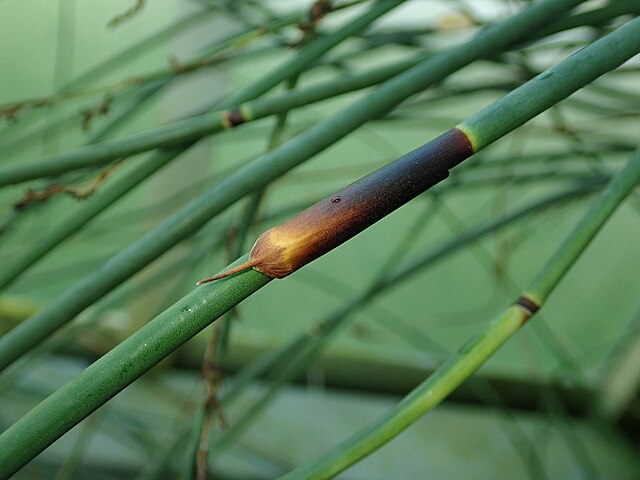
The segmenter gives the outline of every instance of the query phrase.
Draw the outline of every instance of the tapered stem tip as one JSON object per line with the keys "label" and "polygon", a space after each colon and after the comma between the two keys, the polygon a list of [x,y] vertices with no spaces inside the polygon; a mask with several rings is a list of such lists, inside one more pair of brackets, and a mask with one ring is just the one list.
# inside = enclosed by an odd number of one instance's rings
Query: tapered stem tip
{"label": "tapered stem tip", "polygon": [[254,266],[254,261],[250,258],[249,260],[237,266],[226,271],[211,277],[199,281],[195,284],[200,285],[212,282],[235,274],[248,269]]}

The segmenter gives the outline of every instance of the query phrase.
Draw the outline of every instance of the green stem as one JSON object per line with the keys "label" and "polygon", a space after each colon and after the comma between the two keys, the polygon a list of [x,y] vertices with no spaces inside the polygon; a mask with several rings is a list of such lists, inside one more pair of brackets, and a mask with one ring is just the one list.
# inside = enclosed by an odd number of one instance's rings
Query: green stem
{"label": "green stem", "polygon": [[640,51],[640,18],[636,18],[610,34],[579,51],[554,67],[549,69],[467,120],[457,127],[469,135],[475,151],[482,149],[528,121],[607,72],[616,68]]}
{"label": "green stem", "polygon": [[[308,466],[302,466],[286,475],[281,479],[324,479],[333,477],[388,442],[437,405],[471,375],[509,339],[521,328],[535,311],[516,303],[506,309],[503,313],[493,320],[487,329],[468,343],[453,357],[379,420],[351,437]],[[542,303],[558,284],[566,272],[574,263],[620,204],[640,181],[640,150],[637,150],[623,170],[619,172],[551,259],[543,268],[524,294],[538,304],[534,308],[540,307]]]}
{"label": "green stem", "polygon": [[25,416],[0,435],[0,479],[6,479],[77,423],[79,419],[87,416],[189,339],[239,302],[272,280],[257,271],[208,288],[198,288],[180,300],[89,367],[81,374],[51,395]]}
{"label": "green stem", "polygon": [[607,5],[601,8],[592,10],[571,16],[559,22],[541,30],[540,36],[548,36],[554,34],[566,29],[570,29],[586,25],[597,27],[605,24],[615,18],[623,15],[632,14],[636,14],[640,12],[640,0],[613,0]]}
{"label": "green stem", "polygon": [[620,203],[638,182],[638,174],[636,170],[640,168],[637,164],[640,163],[640,153],[636,152],[628,166],[611,181],[607,191],[585,216],[569,238],[565,242],[548,263],[545,269],[539,273],[527,290],[527,295],[539,303],[544,303],[548,296],[572,266],[576,259],[588,245],[602,226],[612,214]]}

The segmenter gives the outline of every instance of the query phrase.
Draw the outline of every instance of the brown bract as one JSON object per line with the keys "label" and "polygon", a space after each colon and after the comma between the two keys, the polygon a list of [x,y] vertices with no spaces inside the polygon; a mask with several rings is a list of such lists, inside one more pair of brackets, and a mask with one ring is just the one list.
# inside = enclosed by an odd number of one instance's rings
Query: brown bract
{"label": "brown bract", "polygon": [[204,283],[228,276],[251,267],[273,278],[282,278],[340,245],[448,176],[448,171],[474,152],[466,135],[458,129],[452,129],[441,136],[344,188],[333,195],[313,205],[290,220],[263,233],[255,243],[248,261],[221,274],[199,282]]}

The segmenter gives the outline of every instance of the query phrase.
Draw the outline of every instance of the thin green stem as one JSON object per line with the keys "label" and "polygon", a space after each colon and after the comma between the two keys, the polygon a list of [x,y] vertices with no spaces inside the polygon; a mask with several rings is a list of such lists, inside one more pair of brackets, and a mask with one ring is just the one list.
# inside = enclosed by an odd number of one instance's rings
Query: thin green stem
{"label": "thin green stem", "polygon": [[252,274],[235,277],[232,281],[220,283],[212,288],[198,288],[180,300],[89,367],[82,373],[50,396],[0,435],[0,478],[7,479],[26,463],[76,424],[79,419],[87,416],[173,351],[239,302],[269,282],[270,278],[258,272]]}
{"label": "thin green stem", "polygon": [[602,196],[585,217],[543,270],[537,276],[527,290],[527,294],[532,298],[542,304],[551,292],[569,270],[577,258],[588,245],[606,221],[612,214],[620,203],[638,182],[637,164],[640,163],[640,153],[636,153],[626,168],[612,180],[606,194]]}
{"label": "thin green stem", "polygon": [[542,29],[540,33],[541,36],[549,36],[564,30],[584,26],[590,26],[599,27],[617,17],[624,15],[640,13],[640,0],[613,0],[607,5],[600,8],[574,15],[565,19],[561,22],[550,25],[546,28]]}
{"label": "thin green stem", "polygon": [[[72,170],[105,164],[115,159],[140,153],[157,148],[176,146],[218,133],[229,127],[225,119],[229,112],[220,110],[179,121],[130,137],[88,146],[84,146],[70,152],[54,155],[37,162],[21,165],[8,166],[0,171],[0,187],[48,176],[61,174]],[[240,109],[243,114],[243,123],[253,122],[269,116],[279,114],[317,102],[378,84],[414,66],[424,60],[425,54],[420,54],[413,58],[335,80],[324,82],[296,91],[259,99],[242,105]],[[224,102],[228,105],[233,105],[228,101]]]}
{"label": "thin green stem", "polygon": [[640,18],[636,18],[615,31],[572,55],[556,66],[547,70],[533,79],[462,123],[457,127],[468,134],[475,151],[482,149],[570,95],[580,88],[590,83],[607,72],[616,68],[629,59],[637,54],[640,49]]}

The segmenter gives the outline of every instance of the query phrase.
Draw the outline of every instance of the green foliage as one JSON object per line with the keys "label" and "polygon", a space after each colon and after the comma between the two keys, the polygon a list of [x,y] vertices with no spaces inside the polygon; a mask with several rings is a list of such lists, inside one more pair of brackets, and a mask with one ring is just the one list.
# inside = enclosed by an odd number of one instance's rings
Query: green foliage
{"label": "green foliage", "polygon": [[[444,15],[428,13],[416,29],[406,23],[423,8],[403,0],[317,1],[298,12],[262,2],[195,2],[194,12],[151,32],[139,42],[73,77],[64,73],[65,15],[61,1],[56,82],[50,96],[4,102],[0,147],[10,155],[0,163],[0,196],[6,203],[0,223],[0,393],[7,405],[30,405],[26,410],[0,412],[0,478],[41,473],[54,460],[60,478],[139,476],[143,478],[275,478],[331,478],[372,454],[412,425],[447,398],[490,404],[504,414],[507,435],[529,478],[549,478],[556,465],[508,409],[538,409],[559,424],[571,464],[593,479],[614,472],[604,459],[607,440],[623,446],[619,459],[631,472],[637,465],[623,431],[639,428],[633,413],[640,373],[633,365],[638,333],[617,309],[615,322],[629,339],[615,339],[616,327],[608,326],[606,346],[597,338],[603,371],[598,375],[556,325],[565,321],[589,339],[594,324],[565,285],[593,275],[578,261],[623,202],[633,208],[639,180],[637,66],[632,59],[640,50],[640,2],[615,0],[594,6],[581,0],[538,0],[513,11],[498,2],[495,11],[483,11],[469,2],[455,2]],[[210,265],[240,265],[249,255],[237,259],[261,231],[455,125],[469,138],[475,155],[451,171],[451,176],[388,218],[289,278],[270,283],[271,277],[252,269],[193,289],[194,281],[211,274]],[[331,408],[310,419],[303,439],[291,434],[291,445],[246,447],[253,432],[264,428],[264,413],[295,390],[291,383],[321,369],[329,384],[404,395],[400,401],[315,448]],[[84,463],[86,444],[101,432],[101,417],[110,417],[115,439],[138,450],[138,464],[111,469]],[[227,25],[225,32],[207,31],[205,45],[184,61],[154,59],[154,50],[216,21]],[[171,101],[180,105],[198,77],[207,80],[207,95],[197,96],[190,114],[174,113],[162,124],[148,111]],[[118,402],[127,386],[144,392],[155,410],[168,398],[174,413],[137,414],[136,399]],[[76,372],[50,388],[36,375],[67,356]],[[87,418],[75,443],[57,460],[42,452]],[[111,23],[120,30],[144,20],[148,5],[140,1]],[[441,329],[435,317],[454,318],[459,305],[484,304],[465,316],[470,322]],[[531,371],[517,367],[524,354],[512,343],[530,338],[538,359]],[[595,279],[598,289],[623,278],[625,263],[603,262],[616,277]],[[587,447],[567,418],[574,415],[599,441]],[[223,75],[236,75],[223,93],[215,86]],[[196,383],[187,384],[175,366],[189,369]],[[633,226],[616,226],[619,237],[633,237]],[[637,208],[621,209],[637,225]],[[404,479],[402,461],[396,462],[393,475]],[[270,435],[289,431],[285,418]],[[301,445],[313,445],[312,454],[296,454]],[[581,202],[597,193],[597,198],[586,211]],[[52,270],[61,259],[66,263],[63,275]],[[217,148],[213,167],[206,149]],[[148,61],[142,74],[134,62]],[[617,164],[635,151],[623,169]],[[214,323],[207,337],[198,334]]]}

